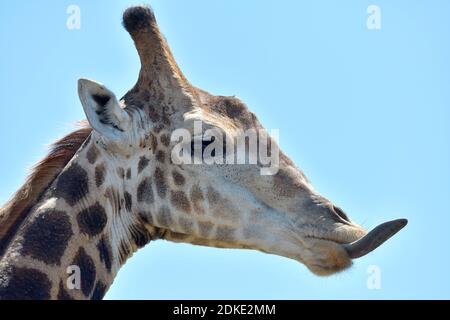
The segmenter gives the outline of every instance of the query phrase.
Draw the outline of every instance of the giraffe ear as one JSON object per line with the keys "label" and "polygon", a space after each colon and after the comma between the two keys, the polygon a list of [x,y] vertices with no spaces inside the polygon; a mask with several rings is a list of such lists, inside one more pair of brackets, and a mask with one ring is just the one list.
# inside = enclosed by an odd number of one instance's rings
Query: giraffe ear
{"label": "giraffe ear", "polygon": [[80,79],[78,82],[78,92],[84,111],[91,126],[102,135],[114,141],[118,141],[123,140],[126,132],[130,126],[130,116],[125,110],[121,108],[114,94],[102,84],[86,79]]}

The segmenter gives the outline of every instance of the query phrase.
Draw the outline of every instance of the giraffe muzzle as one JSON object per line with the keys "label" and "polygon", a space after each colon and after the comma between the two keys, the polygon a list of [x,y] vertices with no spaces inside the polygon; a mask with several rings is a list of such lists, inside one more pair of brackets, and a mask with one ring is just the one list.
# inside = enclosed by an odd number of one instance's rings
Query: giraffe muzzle
{"label": "giraffe muzzle", "polygon": [[363,237],[351,243],[343,245],[348,254],[350,258],[355,259],[359,258],[373,251],[374,250],[407,225],[408,221],[407,219],[399,219],[383,223],[376,227]]}

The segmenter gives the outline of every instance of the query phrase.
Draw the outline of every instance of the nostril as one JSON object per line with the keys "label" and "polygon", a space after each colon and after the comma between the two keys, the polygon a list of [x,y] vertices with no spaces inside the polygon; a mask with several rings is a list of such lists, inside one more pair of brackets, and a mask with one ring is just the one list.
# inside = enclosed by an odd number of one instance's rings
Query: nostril
{"label": "nostril", "polygon": [[347,215],[343,212],[343,210],[336,206],[333,206],[333,209],[334,211],[339,217],[348,222],[350,222],[350,220]]}

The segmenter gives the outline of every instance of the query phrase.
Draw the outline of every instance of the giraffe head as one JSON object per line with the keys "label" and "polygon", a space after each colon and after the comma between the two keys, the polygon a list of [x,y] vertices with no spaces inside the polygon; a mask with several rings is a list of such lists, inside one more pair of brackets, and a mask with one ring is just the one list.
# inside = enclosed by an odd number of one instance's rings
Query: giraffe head
{"label": "giraffe head", "polygon": [[159,228],[161,239],[218,247],[254,249],[294,259],[304,263],[313,273],[327,275],[347,268],[353,259],[372,250],[404,225],[404,220],[381,226],[369,234],[349,219],[343,211],[317,192],[299,168],[278,149],[276,139],[268,135],[253,113],[238,98],[215,96],[190,85],[177,65],[150,9],[138,6],[125,10],[123,23],[136,45],[141,61],[141,68],[138,80],[134,87],[120,100],[102,84],[86,79],[79,80],[79,95],[88,120],[94,130],[91,139],[97,151],[108,157],[105,170],[118,172],[122,179],[113,186],[116,192],[124,195],[127,212],[120,220],[140,221],[145,228]]}

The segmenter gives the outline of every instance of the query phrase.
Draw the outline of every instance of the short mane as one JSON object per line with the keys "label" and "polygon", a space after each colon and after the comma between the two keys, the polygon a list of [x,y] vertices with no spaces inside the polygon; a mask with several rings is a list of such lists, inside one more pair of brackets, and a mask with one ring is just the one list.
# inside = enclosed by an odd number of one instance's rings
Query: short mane
{"label": "short mane", "polygon": [[72,158],[89,136],[92,129],[85,120],[80,123],[80,128],[74,131],[52,144],[46,157],[37,163],[32,169],[30,174],[23,185],[13,196],[0,210],[0,256],[1,258],[12,237],[27,216],[30,210]]}

